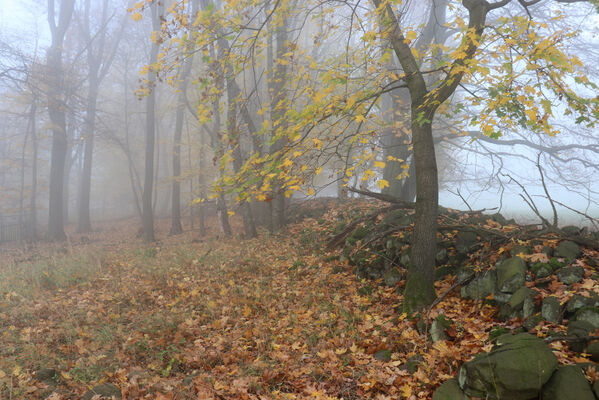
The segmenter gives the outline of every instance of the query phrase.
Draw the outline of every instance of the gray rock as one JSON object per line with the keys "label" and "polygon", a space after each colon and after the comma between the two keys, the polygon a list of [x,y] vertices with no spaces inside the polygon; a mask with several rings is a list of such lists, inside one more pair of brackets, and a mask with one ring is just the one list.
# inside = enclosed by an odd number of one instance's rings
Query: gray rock
{"label": "gray rock", "polygon": [[566,304],[566,311],[571,314],[575,313],[575,312],[584,307],[593,305],[593,301],[590,299],[579,294],[576,294],[572,296],[572,297]]}
{"label": "gray rock", "polygon": [[467,254],[473,246],[478,243],[478,238],[476,232],[470,231],[459,231],[456,238],[456,249],[458,253],[463,254]]}
{"label": "gray rock", "polygon": [[586,400],[596,400],[593,392],[580,367],[575,365],[559,367],[553,374],[551,378],[543,388],[541,396],[543,400],[563,400],[567,399]]}
{"label": "gray rock", "polygon": [[470,361],[463,364],[459,371],[458,380],[460,386],[468,396],[497,399],[526,400],[537,397],[543,385],[547,382],[558,365],[557,359],[551,350],[543,340],[526,333],[515,335],[502,335],[497,340],[497,345],[491,352],[480,354]]}
{"label": "gray rock", "polygon": [[448,319],[442,314],[435,318],[432,323],[430,330],[431,339],[433,343],[444,340],[448,340],[449,338],[445,331],[447,329],[452,325],[452,321]]}
{"label": "gray rock", "polygon": [[535,275],[536,279],[548,277],[549,276],[553,273],[553,269],[549,264],[545,263],[536,263],[531,266],[531,270]]}
{"label": "gray rock", "polygon": [[403,278],[402,273],[396,268],[392,268],[388,270],[383,274],[383,280],[385,285],[393,287],[397,285]]}
{"label": "gray rock", "polygon": [[535,303],[534,298],[530,297],[526,297],[523,304],[523,318],[527,318],[536,313],[539,311],[538,308]]}
{"label": "gray rock", "polygon": [[491,270],[486,271],[482,272],[477,276],[466,286],[462,287],[461,291],[462,297],[467,298],[473,299],[480,300],[484,299],[496,291],[496,283],[497,279],[495,271]]}
{"label": "gray rock", "polygon": [[440,280],[444,278],[448,275],[450,275],[454,273],[455,272],[455,268],[453,266],[447,265],[446,265],[436,268],[434,274],[435,280]]}
{"label": "gray rock", "polygon": [[515,318],[522,318],[522,310],[514,309],[507,303],[500,306],[498,312],[498,319],[501,321],[508,321]]}
{"label": "gray rock", "polygon": [[530,315],[526,320],[523,325],[524,328],[529,332],[534,330],[543,319],[540,315]]}
{"label": "gray rock", "polygon": [[577,321],[585,321],[589,323],[593,326],[593,329],[599,329],[599,308],[595,307],[583,307],[577,311],[573,319]]}
{"label": "gray rock", "polygon": [[592,360],[596,362],[599,362],[599,342],[594,342],[590,344],[589,344],[585,352],[589,354],[590,354]]}
{"label": "gray rock", "polygon": [[525,282],[526,264],[520,257],[512,257],[501,262],[497,267],[497,284],[500,292],[513,293],[518,289],[523,286]]}
{"label": "gray rock", "polygon": [[510,251],[510,255],[513,257],[515,257],[519,255],[520,254],[531,254],[531,250],[529,247],[521,245],[514,245]]}
{"label": "gray rock", "polygon": [[508,303],[512,309],[519,310],[523,308],[524,303],[527,298],[533,298],[537,293],[536,291],[527,287],[523,286],[513,293],[510,298]]}
{"label": "gray rock", "polygon": [[544,299],[543,298],[541,314],[544,319],[550,322],[557,323],[561,322],[561,306],[559,300],[553,296],[549,296]]}
{"label": "gray rock", "polygon": [[441,265],[447,262],[448,258],[447,249],[443,248],[439,250],[436,255],[436,261],[438,265]]}
{"label": "gray rock", "polygon": [[554,255],[558,257],[564,258],[570,261],[574,260],[581,254],[581,250],[579,246],[575,243],[571,241],[562,241],[555,250]]}
{"label": "gray rock", "polygon": [[513,295],[509,293],[505,293],[496,291],[494,294],[493,299],[496,303],[500,304],[504,304],[508,303],[510,299],[512,296]]}
{"label": "gray rock", "polygon": [[565,234],[571,236],[580,236],[583,229],[582,229],[579,227],[571,225],[567,226],[565,226],[561,228],[561,231]]}
{"label": "gray rock", "polygon": [[545,254],[549,257],[553,257],[552,256],[554,252],[554,250],[553,248],[548,246],[544,246],[541,251],[541,252]]}
{"label": "gray rock", "polygon": [[410,253],[409,251],[405,251],[401,254],[400,259],[400,264],[404,266],[408,266],[410,262]]}
{"label": "gray rock", "polygon": [[499,326],[496,326],[492,327],[489,333],[489,340],[492,342],[499,337],[505,334],[511,333],[510,332],[510,330],[504,327]]}
{"label": "gray rock", "polygon": [[584,268],[580,266],[570,266],[568,267],[564,267],[560,269],[557,273],[558,279],[562,282],[569,285],[575,283],[579,282],[583,279],[584,273]]}
{"label": "gray rock", "polygon": [[112,384],[108,383],[104,383],[94,387],[83,396],[81,400],[91,400],[94,396],[98,395],[103,398],[107,398],[109,399],[114,397],[118,399],[122,398],[121,392],[120,388]]}
{"label": "gray rock", "polygon": [[[594,329],[593,325],[588,322],[583,320],[579,321],[574,320],[570,320],[567,327],[567,336],[574,337],[584,337],[589,335]],[[576,342],[573,341],[568,344],[572,350],[576,352],[582,352],[586,346],[586,344],[584,341]]]}
{"label": "gray rock", "polygon": [[453,378],[443,383],[433,394],[432,400],[469,400],[469,397],[465,395],[461,388],[459,386],[457,379]]}
{"label": "gray rock", "polygon": [[462,283],[470,279],[475,275],[475,270],[471,267],[463,267],[458,270],[457,274],[457,278],[458,282]]}

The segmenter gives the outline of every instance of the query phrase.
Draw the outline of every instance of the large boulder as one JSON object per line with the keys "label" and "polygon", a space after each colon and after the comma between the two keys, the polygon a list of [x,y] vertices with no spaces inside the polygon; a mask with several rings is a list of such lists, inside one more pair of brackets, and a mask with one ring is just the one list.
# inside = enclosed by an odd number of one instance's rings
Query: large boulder
{"label": "large boulder", "polygon": [[514,335],[502,335],[497,340],[497,345],[491,352],[480,354],[470,361],[462,365],[459,371],[458,380],[460,386],[466,394],[475,397],[490,398],[500,400],[526,400],[537,397],[542,387],[549,379],[558,365],[557,359],[551,350],[543,340],[526,333]]}
{"label": "large boulder", "polygon": [[403,278],[403,276],[401,272],[396,268],[392,268],[388,270],[383,274],[383,281],[386,286],[395,287]]}
{"label": "large boulder", "polygon": [[583,307],[577,311],[573,319],[577,321],[585,321],[591,324],[594,329],[599,329],[599,308],[595,307]]}
{"label": "large boulder", "polygon": [[568,261],[572,261],[576,259],[581,253],[581,249],[575,242],[569,241],[562,241],[555,250],[554,255],[558,257],[567,259]]}
{"label": "large boulder", "polygon": [[452,321],[446,317],[442,314],[435,318],[431,325],[430,329],[430,333],[432,342],[437,342],[443,340],[448,340],[449,337],[445,331],[451,327]]}
{"label": "large boulder", "polygon": [[540,278],[544,278],[549,276],[553,273],[553,269],[548,263],[544,263],[538,262],[534,264],[533,264],[530,269],[535,274],[535,278],[539,279]]}
{"label": "large boulder", "polygon": [[463,254],[467,254],[473,246],[479,242],[476,232],[470,231],[459,231],[456,238],[456,249],[458,253]]}
{"label": "large boulder", "polygon": [[535,290],[523,286],[513,293],[509,300],[508,304],[514,309],[518,309],[518,310],[522,309],[526,299],[529,298],[534,298],[537,293]]}
{"label": "large boulder", "polygon": [[567,336],[572,337],[577,337],[582,339],[579,341],[572,341],[568,344],[572,350],[576,352],[582,352],[586,346],[586,342],[583,338],[589,335],[594,329],[593,325],[587,321],[583,320],[578,321],[574,320],[570,320],[567,327]]}
{"label": "large boulder", "polygon": [[566,311],[570,314],[576,313],[580,309],[587,306],[593,305],[594,301],[587,297],[583,296],[579,294],[574,294],[566,304]]}
{"label": "large boulder", "polygon": [[447,381],[440,386],[434,393],[432,399],[435,400],[469,400],[469,397],[465,395],[461,388],[459,386],[457,379],[454,378]]}
{"label": "large boulder", "polygon": [[496,283],[497,281],[496,272],[492,270],[489,270],[482,272],[478,275],[466,286],[462,287],[461,291],[462,297],[467,298],[473,299],[480,300],[484,299],[496,291]]}
{"label": "large boulder", "polygon": [[557,323],[561,322],[561,306],[559,300],[554,296],[549,296],[544,299],[543,298],[541,314],[544,319],[550,322]]}
{"label": "large boulder", "polygon": [[589,354],[590,354],[591,359],[596,362],[599,362],[599,342],[594,342],[590,344],[589,344],[586,350],[584,351]]}
{"label": "large boulder", "polygon": [[584,274],[584,268],[580,266],[571,266],[565,267],[560,269],[557,273],[558,279],[562,282],[568,285],[582,281]]}
{"label": "large boulder", "polygon": [[543,388],[541,396],[543,400],[564,400],[568,399],[585,400],[595,400],[595,396],[589,383],[585,377],[580,366],[572,365],[568,366],[563,366],[557,369],[553,374],[551,378]]}
{"label": "large boulder", "polygon": [[525,255],[531,254],[531,250],[529,247],[521,245],[514,245],[510,251],[510,255],[513,257],[516,257],[522,254]]}
{"label": "large boulder", "polygon": [[497,284],[500,292],[513,293],[525,284],[525,274],[527,269],[526,264],[520,257],[512,257],[501,262],[497,267]]}

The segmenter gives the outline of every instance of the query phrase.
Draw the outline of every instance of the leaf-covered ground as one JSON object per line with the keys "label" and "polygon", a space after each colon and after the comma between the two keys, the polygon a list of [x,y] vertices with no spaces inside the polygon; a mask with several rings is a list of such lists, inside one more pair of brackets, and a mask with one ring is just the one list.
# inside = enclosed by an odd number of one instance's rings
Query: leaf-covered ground
{"label": "leaf-covered ground", "polygon": [[[425,332],[419,333],[416,322],[400,312],[402,282],[397,288],[386,288],[374,282],[357,280],[350,267],[317,250],[325,226],[334,222],[333,216],[330,221],[309,219],[274,237],[264,233],[256,240],[224,239],[214,231],[200,242],[190,233],[175,237],[166,237],[166,222],[158,236],[164,239],[154,246],[143,245],[134,236],[135,223],[130,221],[83,238],[73,235],[69,243],[3,250],[0,269],[0,398],[78,399],[93,386],[107,381],[119,387],[124,399],[362,399],[431,398],[433,389],[456,373],[460,364],[489,346],[489,330],[496,324],[496,309],[450,294],[431,311],[430,319],[442,313],[456,322],[449,333],[452,340],[430,343]],[[576,356],[558,341],[553,346],[562,363],[574,362]],[[41,368],[54,368],[60,375],[51,381],[34,378]],[[455,278],[450,277],[436,284],[440,295],[451,286]],[[564,326],[541,325],[538,334],[565,330]]]}

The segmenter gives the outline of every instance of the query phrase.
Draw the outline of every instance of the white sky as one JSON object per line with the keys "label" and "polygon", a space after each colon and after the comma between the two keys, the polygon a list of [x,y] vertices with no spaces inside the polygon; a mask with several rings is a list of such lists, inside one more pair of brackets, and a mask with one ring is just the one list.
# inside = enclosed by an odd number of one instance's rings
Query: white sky
{"label": "white sky", "polygon": [[[47,41],[49,40],[47,20],[46,19],[46,0],[0,0],[0,38],[12,44],[21,46],[24,44],[29,49],[33,49],[35,45],[36,36],[39,36],[40,41],[39,45],[42,49],[48,45]],[[40,35],[36,35],[38,31]]]}

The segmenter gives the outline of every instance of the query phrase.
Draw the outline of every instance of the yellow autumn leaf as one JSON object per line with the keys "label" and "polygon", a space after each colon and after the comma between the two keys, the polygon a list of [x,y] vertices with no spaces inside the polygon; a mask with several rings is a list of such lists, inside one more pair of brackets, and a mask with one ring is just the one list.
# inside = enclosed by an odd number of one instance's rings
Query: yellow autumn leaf
{"label": "yellow autumn leaf", "polygon": [[388,181],[384,179],[379,179],[381,180],[377,181],[377,187],[378,185],[380,189],[383,189],[390,186]]}
{"label": "yellow autumn leaf", "polygon": [[243,312],[244,317],[247,318],[251,315],[252,311],[250,307],[248,305],[244,305]]}
{"label": "yellow autumn leaf", "polygon": [[386,164],[385,162],[381,161],[375,161],[374,164],[375,167],[380,168],[385,168]]}
{"label": "yellow autumn leaf", "polygon": [[138,21],[142,20],[143,17],[142,16],[139,12],[136,12],[131,15],[131,17],[132,19],[137,22]]}

